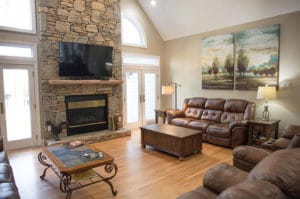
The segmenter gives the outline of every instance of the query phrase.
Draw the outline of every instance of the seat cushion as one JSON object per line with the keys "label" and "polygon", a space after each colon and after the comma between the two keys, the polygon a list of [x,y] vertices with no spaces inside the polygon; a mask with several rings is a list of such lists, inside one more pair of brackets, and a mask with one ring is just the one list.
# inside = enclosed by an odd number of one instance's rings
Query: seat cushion
{"label": "seat cushion", "polygon": [[233,154],[234,158],[241,159],[239,160],[243,160],[246,162],[253,163],[251,164],[256,164],[262,160],[264,158],[271,153],[271,151],[251,146],[238,146],[233,149]]}
{"label": "seat cushion", "polygon": [[17,187],[16,188],[15,184],[11,183],[0,183],[0,199],[18,199],[20,198]]}
{"label": "seat cushion", "polygon": [[210,135],[216,137],[226,138],[230,138],[230,129],[228,124],[222,123],[217,123],[213,124],[209,125],[209,126],[206,131],[207,135]]}
{"label": "seat cushion", "polygon": [[181,126],[185,126],[183,127],[187,126],[187,124],[191,121],[195,119],[192,118],[176,118],[172,119],[172,124],[174,125]]}
{"label": "seat cushion", "polygon": [[9,164],[5,163],[0,163],[0,183],[7,182],[14,182],[13,173],[12,175],[12,170]]}
{"label": "seat cushion", "polygon": [[211,124],[213,124],[215,123],[210,121],[204,120],[194,120],[190,122],[189,122],[187,126],[187,127],[200,130],[202,131],[206,131],[207,127]]}
{"label": "seat cushion", "polygon": [[278,187],[273,184],[272,184],[268,182],[261,181],[257,182],[246,182],[240,183],[231,187],[227,189],[218,196],[218,199],[286,199],[286,198],[282,191]]}
{"label": "seat cushion", "polygon": [[281,138],[277,139],[274,143],[272,147],[273,147],[273,151],[274,150],[284,149],[287,148],[291,140],[292,139],[284,138]]}
{"label": "seat cushion", "polygon": [[213,199],[217,198],[217,197],[216,193],[213,192],[206,188],[202,186],[199,187],[191,191],[185,193],[177,198],[178,199],[199,199],[203,198],[204,199]]}
{"label": "seat cushion", "polygon": [[279,150],[272,153],[266,157],[255,166],[251,171],[247,177],[247,180],[252,181],[268,181],[273,184],[277,186],[287,194],[292,197],[299,198],[300,194],[300,148],[289,149]]}

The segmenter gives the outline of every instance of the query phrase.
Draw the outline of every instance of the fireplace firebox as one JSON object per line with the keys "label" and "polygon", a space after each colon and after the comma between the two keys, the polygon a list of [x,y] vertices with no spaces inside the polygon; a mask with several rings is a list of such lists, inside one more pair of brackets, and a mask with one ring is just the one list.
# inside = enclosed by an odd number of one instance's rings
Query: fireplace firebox
{"label": "fireplace firebox", "polygon": [[65,97],[66,109],[66,117],[68,125],[67,126],[67,135],[69,136],[71,135],[87,133],[95,131],[104,130],[108,130],[108,102],[106,94],[100,94],[98,95],[83,95],[67,96]]}

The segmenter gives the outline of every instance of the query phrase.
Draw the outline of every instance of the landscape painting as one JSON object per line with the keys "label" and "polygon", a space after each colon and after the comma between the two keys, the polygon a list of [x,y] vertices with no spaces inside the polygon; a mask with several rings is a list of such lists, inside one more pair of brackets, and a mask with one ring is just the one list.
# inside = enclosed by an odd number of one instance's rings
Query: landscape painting
{"label": "landscape painting", "polygon": [[280,28],[279,24],[275,25],[259,28],[238,32],[236,34],[236,52],[237,66],[235,71],[236,79],[235,85],[236,89],[241,90],[257,90],[258,86],[263,86],[266,84],[273,86],[277,86],[278,82],[279,62],[279,38]]}
{"label": "landscape painting", "polygon": [[213,36],[202,39],[202,51],[201,55],[202,77],[202,89],[233,89],[234,72],[233,41],[233,33],[221,35]]}

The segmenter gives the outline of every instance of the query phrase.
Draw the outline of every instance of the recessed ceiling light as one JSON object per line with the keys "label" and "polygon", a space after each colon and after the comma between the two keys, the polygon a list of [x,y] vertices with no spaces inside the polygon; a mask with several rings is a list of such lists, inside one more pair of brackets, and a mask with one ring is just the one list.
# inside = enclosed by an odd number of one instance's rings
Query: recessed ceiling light
{"label": "recessed ceiling light", "polygon": [[155,0],[151,0],[150,4],[153,6],[157,5],[156,4],[156,1]]}

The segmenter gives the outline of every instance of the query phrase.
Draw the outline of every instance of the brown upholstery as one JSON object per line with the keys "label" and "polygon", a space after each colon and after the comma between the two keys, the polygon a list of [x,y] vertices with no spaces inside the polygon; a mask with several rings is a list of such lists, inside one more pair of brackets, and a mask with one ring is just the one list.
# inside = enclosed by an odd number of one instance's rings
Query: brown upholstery
{"label": "brown upholstery", "polygon": [[5,152],[4,150],[3,152],[3,141],[1,137],[0,138],[0,183],[0,199],[18,199],[20,198],[17,187],[16,187],[12,169],[9,163],[9,161]]}
{"label": "brown upholstery", "polygon": [[284,129],[282,135],[282,136],[286,136],[278,139],[274,141],[267,141],[260,146],[263,148],[259,148],[251,146],[240,146],[233,149],[233,164],[234,166],[246,171],[249,171],[258,163],[265,157],[274,151],[282,149],[300,147],[300,134],[298,130],[299,130],[300,126],[292,125],[287,125]]}
{"label": "brown upholstery", "polygon": [[246,143],[247,137],[247,120],[253,119],[255,114],[255,104],[245,100],[237,99],[229,99],[213,98],[209,99],[200,97],[196,97],[192,98],[185,98],[182,110],[178,111],[167,111],[167,116],[169,124],[181,126],[196,129],[203,131],[203,141],[207,141],[211,143],[232,148]]}
{"label": "brown upholstery", "polygon": [[229,199],[277,199],[296,198],[300,198],[300,148],[294,148],[290,149],[279,150],[271,153],[263,159],[252,169],[250,173],[247,173],[239,169],[225,163],[219,164],[209,169],[206,173],[203,180],[203,186],[201,186],[192,191],[185,193],[177,198],[180,199],[204,199],[208,198]]}

